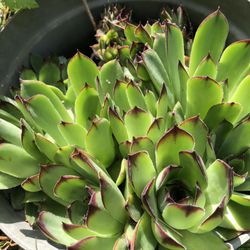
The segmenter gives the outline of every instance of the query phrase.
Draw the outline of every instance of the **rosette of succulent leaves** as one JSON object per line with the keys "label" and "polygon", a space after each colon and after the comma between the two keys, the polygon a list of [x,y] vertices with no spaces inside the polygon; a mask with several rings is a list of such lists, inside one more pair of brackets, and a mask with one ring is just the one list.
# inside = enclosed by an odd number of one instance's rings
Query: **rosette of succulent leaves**
{"label": "rosette of succulent leaves", "polygon": [[[249,103],[250,83],[250,40],[235,41],[224,49],[229,29],[226,17],[218,10],[206,17],[197,29],[193,41],[190,56],[185,53],[185,41],[181,27],[172,21],[158,21],[150,24],[134,26],[126,18],[118,27],[119,37],[125,43],[118,47],[114,57],[100,58],[102,62],[100,68],[89,58],[79,52],[67,63],[67,80],[61,64],[48,62],[43,65],[38,57],[32,57],[33,70],[26,70],[22,73],[21,87],[15,98],[1,97],[0,109],[0,188],[9,190],[12,202],[17,208],[20,201],[25,205],[26,218],[33,226],[37,225],[47,237],[72,249],[113,249],[117,250],[134,249],[180,249],[197,250],[197,245],[205,249],[228,249],[226,241],[250,229],[250,181],[248,172],[250,167],[250,107]],[[106,34],[99,36],[99,45],[112,29],[108,26]]]}

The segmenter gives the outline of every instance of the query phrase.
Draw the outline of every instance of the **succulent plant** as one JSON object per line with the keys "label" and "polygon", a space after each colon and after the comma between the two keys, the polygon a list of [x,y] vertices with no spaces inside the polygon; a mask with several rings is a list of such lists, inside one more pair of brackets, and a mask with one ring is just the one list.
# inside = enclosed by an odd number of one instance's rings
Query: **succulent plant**
{"label": "succulent plant", "polygon": [[[24,198],[26,218],[31,224],[37,224],[47,237],[72,249],[150,249],[181,249],[196,250],[200,244],[205,249],[229,249],[224,242],[241,232],[250,230],[249,217],[249,120],[249,107],[248,103],[250,59],[250,40],[239,41],[230,45],[223,51],[229,28],[225,16],[218,10],[206,18],[199,27],[194,38],[190,58],[185,57],[183,33],[177,25],[169,22],[154,34],[154,40],[147,36],[142,25],[131,31],[132,37],[139,29],[140,39],[146,38],[143,51],[136,52],[133,60],[128,60],[123,64],[123,54],[118,54],[118,58],[104,63],[99,67],[90,59],[79,52],[68,63],[64,91],[56,87],[53,66],[44,67],[43,75],[30,79],[23,72],[20,91],[14,100],[1,96],[0,109],[0,189],[9,189],[21,185]],[[50,79],[46,84],[42,79]],[[128,42],[133,41],[126,37]]]}
{"label": "succulent plant", "polygon": [[168,23],[175,23],[182,31],[185,42],[185,49],[188,56],[192,42],[192,26],[188,16],[185,10],[181,5],[176,9],[165,8],[163,9],[158,21],[154,21],[151,25],[148,21],[145,25],[140,24],[136,26],[132,21],[132,11],[113,5],[115,6],[110,6],[105,11],[102,19],[96,33],[97,43],[92,46],[93,54],[103,62],[107,62],[114,59],[119,58],[122,65],[127,66],[127,60],[132,68],[137,55],[144,50],[146,44],[152,44],[155,38],[156,33],[164,32]]}

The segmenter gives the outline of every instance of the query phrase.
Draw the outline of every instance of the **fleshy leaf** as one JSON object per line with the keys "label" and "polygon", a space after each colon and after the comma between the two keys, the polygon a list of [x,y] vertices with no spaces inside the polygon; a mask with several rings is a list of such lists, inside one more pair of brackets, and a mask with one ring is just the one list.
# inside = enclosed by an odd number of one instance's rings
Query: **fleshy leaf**
{"label": "fleshy leaf", "polygon": [[238,116],[237,120],[239,120],[245,116],[249,113],[250,113],[250,108],[248,104],[249,100],[249,96],[248,94],[250,91],[250,75],[247,75],[239,84],[233,95],[230,99],[231,102],[236,102],[240,104],[241,104],[242,109],[239,116]]}
{"label": "fleshy leaf", "polygon": [[224,121],[227,121],[233,124],[235,124],[234,123],[241,112],[242,108],[242,106],[238,103],[233,102],[227,103],[223,103],[225,102],[212,106],[208,111],[206,116],[204,120],[206,124],[211,130],[215,128],[221,123]]}
{"label": "fleshy leaf", "polygon": [[163,64],[162,63],[160,58],[157,53],[153,50],[151,49],[149,49],[143,52],[143,61],[148,72],[156,90],[159,94],[163,84],[168,84],[169,82],[169,78]]}
{"label": "fleshy leaf", "polygon": [[99,74],[98,69],[94,62],[89,58],[79,52],[77,52],[75,56],[69,61],[67,70],[70,82],[73,87],[75,94],[79,94],[81,90],[86,83],[95,88],[95,80],[98,75]]}
{"label": "fleshy leaf", "polygon": [[136,106],[142,109],[147,110],[145,100],[142,92],[138,86],[134,83],[131,81],[127,86],[127,95],[130,106],[132,108],[136,107]]}
{"label": "fleshy leaf", "polygon": [[39,174],[35,175],[29,177],[23,181],[21,185],[23,189],[29,192],[36,192],[41,191],[41,189],[39,181]]}
{"label": "fleshy leaf", "polygon": [[[102,163],[105,167],[109,167],[113,161],[115,157],[115,146],[113,138],[109,121],[104,118],[100,118],[93,121],[92,125],[89,130],[86,136],[86,148],[88,152]],[[105,147],[100,147],[100,145],[105,145]]]}
{"label": "fleshy leaf", "polygon": [[216,65],[212,59],[210,54],[208,54],[200,63],[195,71],[193,76],[207,76],[213,79],[215,79],[216,73],[217,73],[216,70],[217,70]]}
{"label": "fleshy leaf", "polygon": [[130,150],[130,153],[134,153],[139,151],[143,151],[143,150],[147,151],[153,163],[155,163],[155,146],[153,142],[147,137],[145,136],[146,137],[141,137],[133,138]]}
{"label": "fleshy leaf", "polygon": [[74,170],[63,166],[57,165],[48,165],[46,166],[42,166],[39,177],[39,182],[42,189],[46,194],[54,200],[63,205],[68,205],[69,203],[55,196],[54,192],[54,188],[57,182],[62,176],[67,175],[77,175],[77,174]]}
{"label": "fleshy leaf", "polygon": [[118,113],[114,109],[110,108],[109,109],[109,119],[111,128],[114,135],[118,143],[121,143],[127,140],[128,140],[128,135],[127,130],[123,121],[120,117]]}
{"label": "fleshy leaf", "polygon": [[68,250],[97,250],[95,249],[109,250],[113,248],[116,238],[103,238],[95,236],[90,236],[83,239],[77,243],[69,247],[68,246]]}
{"label": "fleshy leaf", "polygon": [[44,136],[40,134],[35,134],[35,142],[38,148],[49,160],[53,162],[54,160],[55,155],[58,150],[59,149],[57,145],[50,140]]}
{"label": "fleshy leaf", "polygon": [[80,92],[76,99],[75,104],[75,110],[76,122],[81,125],[85,128],[88,129],[90,125],[90,121],[93,119],[94,115],[98,114],[100,110],[101,106],[99,101],[98,92],[92,87],[86,84],[85,86]]}
{"label": "fleshy leaf", "polygon": [[87,191],[85,190],[86,182],[78,176],[68,175],[62,175],[58,180],[54,187],[54,194],[59,198],[67,202],[71,203],[77,200],[82,201],[80,200],[84,200],[87,196]]}
{"label": "fleshy leaf", "polygon": [[107,211],[111,214],[113,218],[120,222],[121,224],[125,223],[127,215],[125,209],[125,200],[120,190],[119,189],[111,179],[107,176],[105,174],[99,173],[100,187],[101,194],[103,205]]}
{"label": "fleshy leaf", "polygon": [[228,33],[229,29],[228,23],[226,17],[218,10],[211,14],[201,23],[196,32],[194,40],[192,46],[190,58],[190,75],[193,75],[197,67],[204,57],[210,54],[216,64],[223,50]]}
{"label": "fleshy leaf", "polygon": [[179,154],[180,161],[180,165],[182,168],[180,172],[179,171],[178,179],[181,179],[183,183],[184,183],[194,191],[196,187],[197,183],[203,192],[206,189],[207,185],[207,181],[206,168],[201,157],[194,151],[181,151]]}
{"label": "fleshy leaf", "polygon": [[111,60],[103,65],[100,70],[100,83],[102,90],[105,94],[108,93],[112,96],[113,89],[115,84],[117,80],[121,80],[123,77],[123,71],[118,61],[116,60]]}
{"label": "fleshy leaf", "polygon": [[156,172],[152,161],[150,158],[149,154],[145,151],[139,151],[139,152],[132,154],[131,153],[128,157],[128,172],[130,181],[134,190],[138,197],[141,197],[142,192],[144,189],[147,183],[155,176]]}
{"label": "fleshy leaf", "polygon": [[4,173],[0,172],[0,190],[10,189],[20,185],[23,180],[24,179],[14,177]]}
{"label": "fleshy leaf", "polygon": [[31,113],[33,118],[40,127],[45,131],[61,146],[65,145],[66,143],[59,130],[57,126],[61,123],[61,118],[59,114],[49,99],[45,96],[39,94],[34,96],[29,99],[27,104],[28,108]]}
{"label": "fleshy leaf", "polygon": [[[214,80],[208,77],[192,77],[194,78],[190,78],[187,84],[187,111],[188,117],[199,114],[202,120],[205,117],[208,111],[212,106],[217,104],[221,102],[223,97],[223,90],[221,85]],[[209,96],[209,98],[206,97]]]}
{"label": "fleshy leaf", "polygon": [[52,62],[45,62],[42,66],[39,71],[39,80],[45,83],[50,84],[56,84],[60,79],[61,78],[60,75],[61,74],[60,71],[59,67],[54,63]]}
{"label": "fleshy leaf", "polygon": [[17,127],[11,123],[0,118],[0,138],[1,138],[6,141],[17,146],[21,146],[21,130]]}
{"label": "fleshy leaf", "polygon": [[127,83],[122,81],[117,81],[114,87],[114,100],[116,104],[121,110],[122,111],[127,112],[130,108],[130,106],[127,95]]}
{"label": "fleshy leaf", "polygon": [[161,118],[158,118],[154,119],[154,120],[148,130],[147,134],[148,138],[152,140],[154,144],[156,144],[164,132],[165,130],[165,123],[164,119],[160,117]]}
{"label": "fleshy leaf", "polygon": [[2,143],[1,145],[0,143],[0,171],[6,174],[8,174],[14,177],[21,178],[26,178],[32,175],[34,175],[38,173],[39,169],[39,165],[38,161],[31,157],[25,150],[20,147],[10,144],[6,143]]}
{"label": "fleshy leaf", "polygon": [[125,126],[126,126],[130,140],[134,137],[145,136],[152,122],[152,118],[151,114],[137,107],[135,107],[127,112],[124,117]]}
{"label": "fleshy leaf", "polygon": [[43,233],[49,238],[54,241],[58,243],[64,244],[67,246],[69,246],[76,243],[78,241],[77,240],[68,235],[63,229],[62,225],[64,224],[62,223],[69,223],[69,220],[65,218],[57,216],[49,212],[41,212],[38,218],[37,223],[38,226]]}
{"label": "fleshy leaf", "polygon": [[182,245],[181,240],[181,236],[169,227],[168,227],[160,221],[152,220],[152,230],[156,239],[160,245],[164,247],[164,249],[178,250],[182,250],[186,249],[184,245]]}
{"label": "fleshy leaf", "polygon": [[156,149],[156,162],[157,170],[160,171],[166,166],[173,164],[179,164],[179,152],[185,150],[193,150],[194,146],[194,141],[191,135],[185,131],[175,126],[164,134],[157,144]]}
{"label": "fleshy leaf", "polygon": [[201,208],[194,205],[181,204],[175,203],[169,203],[164,209],[162,215],[165,222],[174,228],[179,229],[187,229],[192,227],[195,225],[201,220],[204,215],[204,210]]}
{"label": "fleshy leaf", "polygon": [[218,152],[218,156],[222,158],[232,155],[237,155],[243,152],[248,149],[249,145],[248,143],[248,139],[250,135],[250,118],[247,118],[232,130],[229,133],[226,137],[224,141],[220,146],[220,148]]}
{"label": "fleshy leaf", "polygon": [[47,97],[53,105],[57,111],[60,115],[63,120],[70,122],[72,121],[72,119],[67,111],[59,98],[53,91],[49,86],[42,82],[38,81],[22,81],[21,84],[21,96],[24,98],[30,98],[35,95],[43,95]]}
{"label": "fleshy leaf", "polygon": [[240,81],[244,78],[247,73],[248,75],[247,71],[249,66],[250,48],[250,40],[244,40],[233,43],[226,48],[223,53],[219,62],[217,77],[216,76],[217,81],[222,81],[227,80],[227,87],[226,91],[228,92],[229,96],[229,97],[233,94],[235,89],[238,85],[239,81]]}
{"label": "fleshy leaf", "polygon": [[154,237],[151,227],[151,220],[150,216],[146,213],[145,212],[138,222],[135,228],[133,240],[131,246],[132,249],[141,249],[154,250],[156,246],[157,243]]}
{"label": "fleshy leaf", "polygon": [[74,123],[70,123],[62,121],[58,126],[61,133],[67,142],[68,143],[71,145],[75,145],[81,148],[84,148],[85,146],[85,139],[87,132],[80,124]]}
{"label": "fleshy leaf", "polygon": [[112,216],[103,206],[102,200],[100,192],[93,192],[90,199],[88,206],[88,211],[86,217],[86,224],[90,230],[94,231],[94,232],[98,233],[99,236],[110,237],[117,234],[121,232],[122,228],[122,224],[118,221],[112,217]]}
{"label": "fleshy leaf", "polygon": [[182,122],[179,126],[180,128],[185,130],[186,131],[191,134],[194,139],[195,143],[195,150],[199,155],[203,156],[204,153],[206,148],[207,139],[208,133],[208,129],[206,125],[199,117],[200,116],[194,116]]}

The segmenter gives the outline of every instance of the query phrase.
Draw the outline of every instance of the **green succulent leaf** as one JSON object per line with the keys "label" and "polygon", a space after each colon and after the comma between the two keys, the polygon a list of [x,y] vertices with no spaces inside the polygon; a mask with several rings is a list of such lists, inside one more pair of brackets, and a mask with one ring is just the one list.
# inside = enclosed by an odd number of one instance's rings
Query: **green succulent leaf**
{"label": "green succulent leaf", "polygon": [[128,156],[128,173],[130,181],[134,190],[138,197],[141,197],[142,192],[144,189],[147,183],[155,176],[156,172],[152,161],[150,158],[149,154],[145,151],[140,151],[135,153]]}
{"label": "green succulent leaf", "polygon": [[92,250],[99,249],[108,250],[112,249],[116,240],[116,238],[105,238],[94,236],[88,236],[90,237],[86,237],[77,243],[68,248],[70,250]]}
{"label": "green succulent leaf", "polygon": [[228,229],[230,229],[236,231],[245,232],[243,231],[248,231],[250,230],[249,217],[249,206],[246,206],[234,201],[230,201],[226,209],[223,222],[221,225],[221,227]]}
{"label": "green succulent leaf", "polygon": [[39,182],[42,189],[49,197],[61,204],[65,206],[69,204],[70,203],[61,199],[56,196],[55,197],[54,189],[58,181],[62,176],[69,175],[77,175],[77,173],[72,169],[59,165],[45,165],[41,167],[41,168],[39,176]]}
{"label": "green succulent leaf", "polygon": [[87,133],[86,129],[79,124],[75,123],[70,123],[62,121],[58,126],[59,129],[64,138],[67,142],[68,144],[72,145],[76,145],[76,146],[84,149],[85,147],[85,138]]}
{"label": "green succulent leaf", "polygon": [[39,181],[39,174],[38,174],[31,176],[27,178],[23,181],[21,185],[23,189],[29,192],[37,192],[41,191],[41,189]]}
{"label": "green succulent leaf", "polygon": [[149,110],[153,116],[156,116],[156,107],[155,102],[156,104],[156,99],[155,95],[152,91],[148,90],[147,92],[146,90],[146,93],[144,97],[148,112]]}
{"label": "green succulent leaf", "polygon": [[[190,78],[187,84],[187,113],[188,117],[199,114],[202,120],[205,117],[209,109],[214,105],[218,104],[222,101],[223,95],[223,90],[221,85],[214,80],[208,77],[192,77],[194,78]],[[209,99],[206,97],[209,96]]]}
{"label": "green succulent leaf", "polygon": [[24,179],[14,177],[4,173],[0,172],[0,190],[4,190],[13,188],[19,186],[23,180]]}
{"label": "green succulent leaf", "polygon": [[123,71],[118,61],[116,60],[111,60],[103,65],[100,70],[100,74],[99,78],[102,91],[106,94],[107,93],[109,93],[112,97],[114,86],[117,80],[121,80],[123,77]]}
{"label": "green succulent leaf", "polygon": [[159,213],[157,205],[156,195],[155,184],[155,178],[152,179],[152,180],[148,182],[148,183],[145,187],[141,195],[141,200],[144,208],[147,212],[150,215],[154,218],[158,218],[159,217]]}
{"label": "green succulent leaf", "polygon": [[152,118],[151,114],[137,107],[134,107],[134,108],[130,110],[125,114],[124,118],[124,122],[128,132],[129,137],[130,141],[133,137],[136,137],[145,136],[152,122]]}
{"label": "green succulent leaf", "polygon": [[37,80],[37,77],[35,73],[32,69],[23,69],[21,73],[19,78],[21,79],[19,80]]}
{"label": "green succulent leaf", "polygon": [[189,68],[190,74],[192,77],[202,59],[210,53],[211,56],[215,63],[217,63],[224,47],[226,39],[228,34],[229,28],[227,20],[223,14],[218,10],[211,14],[201,23],[196,32],[191,51]]}
{"label": "green succulent leaf", "polygon": [[99,236],[106,237],[111,237],[116,235],[117,234],[121,233],[122,228],[122,224],[113,217],[103,206],[102,200],[102,196],[100,192],[95,192],[93,191],[89,202],[87,216],[86,220],[86,224],[90,230],[94,231],[94,232],[98,233]]}
{"label": "green succulent leaf", "polygon": [[35,139],[34,132],[29,125],[23,118],[21,121],[21,136],[22,146],[25,150],[25,151],[31,155],[40,162],[42,163],[46,163],[47,159],[45,155],[40,152],[35,142]]}
{"label": "green succulent leaf", "polygon": [[38,161],[33,158],[23,149],[22,148],[15,145],[6,143],[2,143],[1,145],[0,143],[0,172],[10,175],[17,178],[26,178],[32,175],[34,175],[38,173],[39,169],[39,165]]}
{"label": "green succulent leaf", "polygon": [[37,8],[39,6],[37,2],[38,1],[32,0],[21,0],[17,1],[9,0],[2,0],[2,2],[12,10],[14,10],[27,9]]}
{"label": "green succulent leaf", "polygon": [[155,237],[158,243],[165,249],[178,250],[182,250],[186,249],[184,245],[181,243],[181,239],[180,235],[173,230],[169,227],[165,226],[167,225],[157,220],[152,220],[152,230]]}
{"label": "green succulent leaf", "polygon": [[66,202],[71,203],[77,200],[82,201],[88,197],[86,189],[85,191],[86,182],[78,176],[68,175],[62,175],[58,180],[54,187],[54,195],[59,198],[65,201]]}
{"label": "green succulent leaf", "polygon": [[[93,121],[92,125],[88,131],[87,135],[86,136],[86,148],[89,153],[102,163],[105,167],[109,167],[114,160],[115,156],[115,146],[110,125],[110,122],[104,118],[100,118]],[[105,147],[100,147],[100,145],[105,145]]]}
{"label": "green succulent leaf", "polygon": [[182,168],[180,172],[179,171],[178,179],[179,179],[194,192],[196,188],[197,184],[200,188],[202,192],[206,189],[208,183],[207,182],[207,177],[205,165],[203,162],[202,158],[194,151],[181,151],[179,154],[180,161],[180,165]]}
{"label": "green succulent leaf", "polygon": [[144,213],[138,222],[135,228],[134,235],[132,243],[132,247],[133,249],[137,249],[154,250],[156,246],[157,243],[155,237],[154,239],[153,233],[151,227],[151,220],[150,216],[146,213]]}
{"label": "green succulent leaf", "polygon": [[179,164],[179,152],[185,150],[193,150],[194,146],[194,141],[191,135],[185,131],[176,126],[166,132],[161,138],[157,144],[156,149],[156,162],[157,170],[160,171],[165,167],[171,164]]}
{"label": "green succulent leaf", "polygon": [[244,40],[233,43],[226,48],[223,53],[220,60],[216,77],[217,81],[222,81],[227,80],[227,87],[226,92],[228,93],[229,97],[233,94],[239,83],[248,73],[249,75],[249,68],[250,46],[250,40]]}
{"label": "green succulent leaf", "polygon": [[165,67],[166,70],[169,77],[169,85],[168,88],[172,91],[174,91],[177,101],[180,97],[180,82],[178,72],[178,62],[184,63],[184,48],[183,35],[179,27],[171,23],[166,23],[166,34],[157,34],[154,43],[154,49],[157,53]]}
{"label": "green succulent leaf", "polygon": [[240,113],[238,117],[237,116],[237,120],[239,120],[246,116],[246,115],[250,113],[250,109],[248,104],[249,100],[249,98],[248,94],[250,90],[250,75],[248,75],[240,82],[237,88],[234,93],[230,99],[230,102],[235,102],[240,104],[242,108]]}
{"label": "green succulent leaf", "polygon": [[110,124],[112,131],[118,143],[121,143],[128,140],[128,136],[127,129],[123,121],[119,116],[117,112],[111,108],[109,110],[109,118]]}
{"label": "green succulent leaf", "polygon": [[89,229],[88,228],[86,225],[79,225],[73,224],[63,223],[63,230],[71,237],[77,240],[80,240],[86,237],[92,236],[96,236],[97,234]]}
{"label": "green succulent leaf", "polygon": [[67,121],[68,122],[72,122],[72,119],[62,103],[62,101],[60,99],[50,87],[44,83],[40,81],[32,81],[28,80],[30,81],[22,81],[21,88],[21,96],[26,99],[36,95],[43,95],[48,98],[55,108],[63,120]]}
{"label": "green succulent leaf", "polygon": [[155,144],[156,144],[164,132],[165,130],[165,122],[163,118],[161,117],[154,119],[154,120],[148,130],[147,133],[148,138]]}
{"label": "green succulent leaf", "polygon": [[127,91],[127,83],[122,81],[117,81],[114,87],[114,100],[116,104],[120,109],[122,111],[127,112],[130,108],[130,104],[128,100]]}
{"label": "green succulent leaf", "polygon": [[203,209],[194,205],[181,204],[175,203],[169,203],[164,209],[162,215],[165,222],[174,228],[179,229],[187,229],[192,227],[198,223],[201,220],[205,213]]}
{"label": "green succulent leaf", "polygon": [[85,128],[88,129],[91,124],[90,120],[91,121],[95,115],[99,113],[101,107],[99,99],[99,95],[97,91],[92,87],[86,84],[85,86],[80,92],[76,99],[75,104],[75,108],[76,122],[81,125]]}
{"label": "green succulent leaf", "polygon": [[56,215],[49,212],[40,212],[39,218],[38,216],[37,224],[41,231],[50,239],[58,243],[65,244],[66,246],[70,246],[78,241],[76,240],[67,234],[63,229],[63,223],[69,223],[69,219],[57,216]]}
{"label": "green succulent leaf", "polygon": [[167,84],[168,87],[169,82],[169,78],[164,66],[160,58],[156,52],[152,49],[149,49],[143,52],[143,61],[146,68],[154,85],[154,86],[159,94],[163,84]]}
{"label": "green succulent leaf", "polygon": [[67,70],[70,82],[70,83],[73,87],[74,91],[76,95],[80,93],[81,90],[87,82],[91,87],[95,88],[96,84],[95,83],[96,77],[97,77],[99,73],[98,69],[96,65],[92,60],[81,53],[77,52],[75,56],[69,61]]}
{"label": "green succulent leaf", "polygon": [[250,125],[250,119],[248,118],[247,118],[229,132],[224,141],[220,146],[220,148],[218,152],[218,156],[222,158],[224,158],[231,155],[238,155],[248,149],[249,147],[248,139],[250,134],[249,135]]}
{"label": "green succulent leaf", "polygon": [[39,81],[41,81],[48,84],[52,84],[55,85],[59,80],[60,82],[61,74],[59,67],[53,62],[45,62],[40,69],[39,74]]}
{"label": "green succulent leaf", "polygon": [[152,41],[153,43],[152,39],[146,29],[140,24],[139,24],[134,31],[135,38],[139,40],[138,41],[145,44],[150,44],[148,45],[152,46]]}
{"label": "green succulent leaf", "polygon": [[125,200],[121,192],[114,182],[110,180],[110,178],[104,174],[100,173],[99,172],[100,190],[102,198],[102,202],[105,209],[111,214],[114,219],[118,221],[122,224],[126,221],[127,217],[127,214],[125,210]]}
{"label": "green succulent leaf", "polygon": [[159,98],[156,105],[157,111],[157,117],[161,117],[165,118],[167,114],[168,110],[168,97],[167,90],[165,86],[166,85],[163,85],[161,90]]}
{"label": "green succulent leaf", "polygon": [[130,105],[128,105],[132,108],[136,107],[136,106],[142,109],[147,110],[147,108],[146,104],[145,99],[142,92],[138,86],[134,83],[131,81],[127,86],[127,94],[128,100]]}
{"label": "green succulent leaf", "polygon": [[206,124],[211,130],[217,127],[218,127],[218,125],[225,121],[229,122],[232,124],[234,124],[242,109],[242,105],[238,103],[232,102],[223,103],[225,102],[214,105],[210,108],[207,113],[204,120]]}
{"label": "green succulent leaf", "polygon": [[0,118],[0,138],[1,138],[6,141],[17,146],[21,146],[22,145],[21,140],[21,130],[17,127],[11,123],[5,120]]}
{"label": "green succulent leaf", "polygon": [[88,155],[84,152],[78,149],[74,149],[76,150],[72,153],[70,157],[73,163],[75,163],[75,164],[73,168],[83,176],[92,182],[97,184],[98,182],[98,174],[97,172],[96,165],[91,159],[89,155]]}
{"label": "green succulent leaf", "polygon": [[124,30],[124,35],[125,33],[126,39],[130,42],[132,42],[136,40],[135,33],[136,26],[132,25],[134,24],[128,23],[127,23]]}
{"label": "green succulent leaf", "polygon": [[147,151],[153,163],[155,163],[155,146],[154,144],[148,137],[144,136],[145,137],[141,137],[133,138],[131,145],[130,152],[133,153],[144,150]]}
{"label": "green succulent leaf", "polygon": [[189,250],[196,250],[197,246],[203,246],[201,247],[205,249],[204,250],[216,249],[221,250],[228,250],[228,246],[225,244],[221,238],[213,232],[211,232],[200,234],[194,234],[188,231],[185,230],[181,232],[182,238],[182,244]]}
{"label": "green succulent leaf", "polygon": [[203,58],[199,65],[198,64],[197,68],[194,73],[193,76],[207,76],[213,79],[215,79],[217,71],[217,67],[210,55],[209,53],[205,58]]}
{"label": "green succulent leaf", "polygon": [[42,135],[37,133],[36,135],[35,133],[35,143],[41,153],[45,155],[49,160],[53,162],[54,160],[55,155],[59,148],[58,147],[58,146],[49,139]]}
{"label": "green succulent leaf", "polygon": [[27,105],[30,112],[33,118],[40,127],[45,131],[61,146],[65,145],[66,143],[59,130],[57,126],[61,122],[61,118],[57,110],[55,110],[53,105],[47,97],[39,94],[40,95],[36,95],[29,99]]}
{"label": "green succulent leaf", "polygon": [[179,61],[178,68],[180,84],[180,102],[183,108],[183,110],[186,110],[186,102],[187,96],[186,98],[187,90],[187,82],[189,78],[188,72],[187,71],[184,65],[180,62]]}
{"label": "green succulent leaf", "polygon": [[203,156],[205,152],[208,134],[208,129],[206,125],[199,117],[200,116],[194,116],[182,122],[179,126],[180,128],[185,130],[186,131],[191,134],[194,139],[195,143],[195,150],[199,155]]}

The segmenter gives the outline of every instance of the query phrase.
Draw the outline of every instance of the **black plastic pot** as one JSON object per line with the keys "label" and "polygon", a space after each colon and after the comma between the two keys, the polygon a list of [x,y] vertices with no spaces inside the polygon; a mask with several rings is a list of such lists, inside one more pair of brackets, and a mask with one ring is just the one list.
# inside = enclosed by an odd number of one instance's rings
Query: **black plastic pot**
{"label": "black plastic pot", "polygon": [[[18,73],[22,67],[28,64],[28,59],[31,52],[39,54],[45,57],[52,53],[69,57],[73,55],[78,48],[86,54],[90,54],[89,46],[94,42],[94,31],[89,18],[84,8],[81,0],[39,0],[40,8],[30,11],[24,11],[17,14],[0,34],[0,94],[7,94],[10,87],[18,84]],[[97,22],[105,5],[112,3],[117,3],[127,6],[133,10],[133,16],[135,20],[155,19],[159,15],[161,8],[165,5],[173,6],[182,3],[187,10],[194,25],[197,26],[206,15],[216,10],[219,6],[228,19],[230,24],[230,29],[229,42],[250,37],[250,31],[249,27],[250,19],[250,4],[248,0],[151,0],[110,0],[106,1],[100,0],[89,0],[89,6]],[[33,232],[23,220],[23,215],[12,210],[6,200],[2,197],[0,192],[0,228],[26,250],[39,249],[57,249],[40,239],[41,235],[37,232]],[[245,241],[249,239],[249,235],[245,234],[231,242],[232,249],[236,249]]]}

